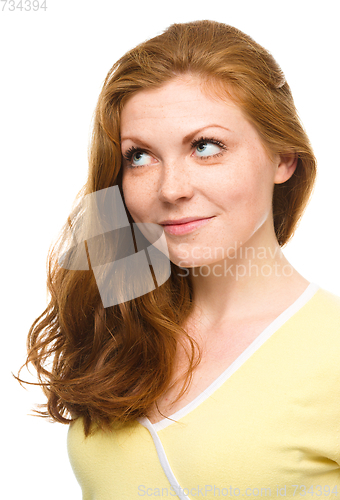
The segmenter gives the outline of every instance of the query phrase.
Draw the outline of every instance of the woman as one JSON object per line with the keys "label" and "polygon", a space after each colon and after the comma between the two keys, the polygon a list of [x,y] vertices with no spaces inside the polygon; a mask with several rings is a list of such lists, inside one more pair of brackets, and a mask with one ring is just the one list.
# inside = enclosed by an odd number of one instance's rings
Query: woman
{"label": "woman", "polygon": [[[340,299],[304,278],[290,264],[280,250],[292,236],[310,198],[316,176],[316,162],[309,142],[298,118],[288,84],[280,68],[269,53],[239,30],[211,20],[172,25],[162,34],[132,49],[113,66],[104,83],[96,110],[87,183],[80,195],[80,201],[118,186],[131,227],[151,224],[163,230],[171,269],[170,277],[160,286],[128,299],[105,304],[88,244],[86,248],[89,270],[72,267],[67,259],[58,263],[62,245],[52,251],[49,279],[50,305],[30,328],[28,362],[34,363],[48,399],[46,415],[71,425],[68,436],[69,458],[86,500],[131,499],[143,496],[176,496],[182,499],[223,496],[337,496],[340,492],[340,452],[339,409]],[[93,212],[83,203],[68,219],[78,244],[106,232],[93,224],[94,232],[83,231]],[[48,370],[44,362],[52,355],[54,365]],[[73,264],[80,257],[73,242]],[[115,243],[114,230],[104,242]],[[68,233],[65,225],[63,243]]]}

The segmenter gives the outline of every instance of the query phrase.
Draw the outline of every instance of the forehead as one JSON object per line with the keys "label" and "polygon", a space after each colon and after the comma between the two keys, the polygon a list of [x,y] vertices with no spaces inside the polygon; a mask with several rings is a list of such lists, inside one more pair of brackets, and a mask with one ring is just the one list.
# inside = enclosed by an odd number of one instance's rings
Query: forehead
{"label": "forehead", "polygon": [[189,127],[195,122],[203,122],[229,119],[239,121],[244,119],[242,111],[226,92],[222,92],[222,85],[219,94],[215,85],[208,84],[196,76],[187,76],[177,77],[157,88],[140,90],[127,100],[122,110],[121,117],[121,131],[139,128],[148,122],[148,126],[152,121],[158,123],[166,121],[177,126],[179,122],[186,122]]}

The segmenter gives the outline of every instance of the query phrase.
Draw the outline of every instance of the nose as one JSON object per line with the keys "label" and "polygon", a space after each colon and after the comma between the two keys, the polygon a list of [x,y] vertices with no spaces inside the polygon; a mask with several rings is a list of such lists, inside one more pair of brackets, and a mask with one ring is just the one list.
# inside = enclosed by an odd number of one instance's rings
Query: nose
{"label": "nose", "polygon": [[175,160],[165,162],[162,171],[159,182],[159,199],[164,202],[170,203],[174,203],[183,198],[189,199],[193,196],[194,190],[192,180],[192,173],[185,161]]}

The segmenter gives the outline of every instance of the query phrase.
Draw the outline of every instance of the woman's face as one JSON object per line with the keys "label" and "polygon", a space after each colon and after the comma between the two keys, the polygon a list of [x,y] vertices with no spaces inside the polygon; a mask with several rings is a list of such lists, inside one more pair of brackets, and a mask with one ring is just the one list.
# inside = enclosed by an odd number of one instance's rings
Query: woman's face
{"label": "woman's face", "polygon": [[284,182],[292,175],[294,168],[278,156],[269,157],[254,126],[246,120],[240,108],[230,98],[216,99],[201,90],[200,82],[197,78],[186,76],[172,80],[158,89],[140,91],[129,99],[122,110],[121,121],[121,145],[123,158],[122,187],[126,205],[135,222],[161,224],[166,220],[175,220],[184,218],[207,219],[202,225],[163,226],[169,251],[170,260],[181,267],[196,267],[205,264],[212,264],[233,254],[243,245],[265,246],[273,243],[275,236],[272,217],[272,198],[274,183]]}

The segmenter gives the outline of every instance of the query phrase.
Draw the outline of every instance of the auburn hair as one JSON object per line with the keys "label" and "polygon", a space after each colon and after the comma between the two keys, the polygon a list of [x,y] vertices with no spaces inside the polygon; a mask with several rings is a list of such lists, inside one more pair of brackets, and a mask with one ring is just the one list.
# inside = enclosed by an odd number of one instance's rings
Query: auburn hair
{"label": "auburn hair", "polygon": [[[37,372],[38,380],[48,400],[43,410],[35,413],[66,424],[79,417],[83,417],[86,436],[96,427],[109,430],[113,423],[126,424],[146,415],[148,411],[169,386],[174,367],[174,361],[177,345],[185,340],[190,344],[191,354],[185,349],[189,363],[182,389],[176,401],[184,394],[191,381],[193,371],[202,358],[199,347],[182,326],[194,304],[190,277],[177,272],[181,269],[171,262],[171,276],[165,283],[146,294],[129,301],[104,308],[92,270],[69,270],[59,266],[58,257],[78,213],[75,209],[62,229],[60,239],[49,249],[47,286],[50,296],[48,306],[32,325],[29,331],[27,344],[28,354],[25,366],[32,363]],[[305,209],[313,189],[316,175],[316,161],[307,136],[300,122],[289,87],[282,71],[270,53],[245,34],[234,27],[210,20],[204,20],[179,24],[173,24],[161,34],[140,44],[121,57],[110,70],[104,82],[95,111],[92,137],[89,150],[89,168],[87,181],[75,199],[82,200],[86,195],[116,185],[121,186],[120,114],[125,102],[138,91],[159,87],[177,76],[188,74],[199,78],[208,91],[215,92],[221,99],[226,94],[240,106],[246,117],[256,128],[269,152],[275,154],[294,153],[298,158],[297,166],[292,176],[285,182],[274,186],[272,205],[275,234],[281,247],[290,240]]]}

